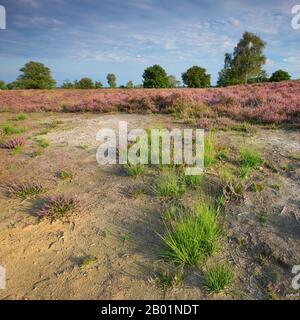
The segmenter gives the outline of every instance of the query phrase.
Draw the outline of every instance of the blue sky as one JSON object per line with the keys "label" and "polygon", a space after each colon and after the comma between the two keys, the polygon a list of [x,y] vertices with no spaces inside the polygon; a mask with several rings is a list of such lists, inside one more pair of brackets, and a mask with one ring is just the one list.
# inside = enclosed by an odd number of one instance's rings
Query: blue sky
{"label": "blue sky", "polygon": [[233,0],[81,0],[0,0],[0,5],[5,6],[7,13],[7,30],[0,30],[0,78],[8,82],[13,80],[18,76],[20,67],[30,60],[41,61],[51,68],[54,78],[60,83],[65,79],[74,80],[86,76],[106,83],[106,74],[112,72],[117,75],[119,85],[131,80],[137,84],[142,82],[142,74],[145,67],[155,64],[161,64],[167,72],[181,79],[181,73],[193,65],[199,65],[206,68],[215,84],[219,70],[222,69],[225,52],[231,52],[245,30],[259,34],[267,43],[265,53],[268,58],[266,69],[270,73],[279,68],[288,70],[294,78],[300,78],[300,30],[294,30],[291,26],[292,15],[291,9],[295,4],[300,4],[300,0],[272,0],[268,1],[248,0],[241,1]]}

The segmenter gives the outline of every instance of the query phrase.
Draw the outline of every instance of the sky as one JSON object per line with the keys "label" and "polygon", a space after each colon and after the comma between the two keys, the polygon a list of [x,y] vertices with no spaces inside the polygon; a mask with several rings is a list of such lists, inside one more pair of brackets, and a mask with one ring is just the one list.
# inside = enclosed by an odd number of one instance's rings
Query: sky
{"label": "sky", "polygon": [[244,31],[254,32],[267,42],[265,53],[267,57],[266,69],[269,74],[278,69],[284,69],[291,73],[293,78],[300,78],[300,29],[294,30],[291,24],[293,17],[291,10],[294,5],[300,4],[300,0],[271,0],[265,1],[250,0],[86,0],[0,0],[0,5],[5,6],[7,30],[0,30],[0,79],[10,83],[20,74],[19,70],[27,61],[39,61],[50,67],[54,78],[60,84],[65,79],[72,80],[88,77],[106,84],[106,74],[116,73],[118,85],[126,84],[130,79],[136,84],[141,84],[143,71],[148,65],[161,64],[170,75],[175,75],[180,81],[182,72],[194,65],[203,66],[212,77],[212,83],[216,82],[220,70],[223,66],[225,52],[232,52]]}

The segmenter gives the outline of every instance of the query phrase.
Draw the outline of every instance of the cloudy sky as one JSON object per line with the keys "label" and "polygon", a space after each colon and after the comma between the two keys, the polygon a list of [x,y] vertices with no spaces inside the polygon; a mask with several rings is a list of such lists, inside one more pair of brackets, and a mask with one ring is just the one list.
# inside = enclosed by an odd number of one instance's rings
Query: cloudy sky
{"label": "cloudy sky", "polygon": [[294,78],[300,78],[300,30],[294,30],[291,26],[292,15],[291,10],[294,5],[300,4],[300,0],[271,0],[265,1],[251,0],[82,0],[0,0],[0,5],[5,6],[7,13],[7,30],[0,30],[0,80],[12,81],[18,76],[20,67],[29,60],[41,61],[51,68],[54,78],[60,83],[66,79],[73,80],[86,76],[106,83],[106,74],[112,72],[117,75],[119,85],[131,80],[137,84],[142,82],[142,74],[145,67],[154,64],[161,64],[170,73],[180,79],[183,71],[195,64],[206,68],[215,83],[219,71],[222,67],[225,52],[231,52],[245,30],[255,32],[267,42],[266,54],[268,58],[266,70],[270,73],[279,68],[288,70]]}

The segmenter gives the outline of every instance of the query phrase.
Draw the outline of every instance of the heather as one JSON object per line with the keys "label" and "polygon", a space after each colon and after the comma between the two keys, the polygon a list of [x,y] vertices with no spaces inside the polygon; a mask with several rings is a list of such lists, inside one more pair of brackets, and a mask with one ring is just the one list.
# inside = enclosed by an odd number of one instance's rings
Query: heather
{"label": "heather", "polygon": [[244,121],[269,124],[271,123],[280,124],[286,123],[298,126],[300,125],[300,80],[275,83],[267,83],[248,85],[231,86],[226,88],[182,89],[110,89],[88,90],[22,90],[0,91],[0,111],[30,112],[41,111],[74,112],[98,112],[102,113],[115,112],[140,113],[172,113],[181,116],[190,113],[207,126],[212,122],[217,122],[227,117],[237,121]]}

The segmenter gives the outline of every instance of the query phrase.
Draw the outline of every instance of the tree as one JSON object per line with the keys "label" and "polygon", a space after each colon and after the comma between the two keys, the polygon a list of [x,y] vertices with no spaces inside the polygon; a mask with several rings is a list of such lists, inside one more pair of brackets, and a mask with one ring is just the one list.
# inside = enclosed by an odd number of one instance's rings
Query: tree
{"label": "tree", "polygon": [[269,80],[269,78],[267,72],[265,70],[261,70],[261,72],[254,78],[249,79],[248,83],[259,83],[268,82]]}
{"label": "tree", "polygon": [[175,88],[180,86],[180,81],[177,80],[175,76],[171,75],[168,76],[169,86],[171,88]]}
{"label": "tree", "polygon": [[202,68],[198,66],[193,66],[183,73],[182,76],[183,83],[187,86],[191,88],[199,88],[208,87],[210,86],[211,76],[208,74],[206,74],[206,69]]}
{"label": "tree", "polygon": [[144,71],[143,76],[144,81],[143,82],[143,87],[146,88],[167,88],[169,85],[169,80],[166,72],[161,66],[157,65],[154,65],[149,67]]}
{"label": "tree", "polygon": [[267,44],[256,35],[249,32],[245,32],[242,38],[234,49],[233,54],[226,53],[225,56],[224,67],[219,73],[219,77],[217,83],[218,86],[223,86],[239,84],[244,83],[254,82],[258,82],[258,80],[265,80],[263,74],[262,66],[266,63],[266,58],[263,54],[263,50]]}
{"label": "tree", "polygon": [[112,88],[116,88],[117,84],[116,83],[116,79],[117,79],[115,75],[116,74],[111,74],[113,73],[107,75],[107,81],[111,89]]}
{"label": "tree", "polygon": [[95,88],[98,89],[103,88],[103,84],[99,81],[96,81],[95,84]]}
{"label": "tree", "polygon": [[131,80],[127,82],[126,87],[126,88],[130,89],[134,88],[133,80],[132,82]]}
{"label": "tree", "polygon": [[232,59],[232,55],[226,52],[224,62],[224,67],[219,73],[218,81],[217,82],[217,86],[222,87],[224,87],[230,85],[235,84],[235,81],[233,76]]}
{"label": "tree", "polygon": [[7,85],[6,84],[4,81],[0,80],[0,90],[4,90],[7,89]]}
{"label": "tree", "polygon": [[85,77],[78,81],[75,81],[75,88],[80,89],[93,89],[95,88],[93,80],[87,77]]}
{"label": "tree", "polygon": [[265,48],[266,44],[261,38],[254,34],[249,32],[245,32],[242,38],[237,45],[234,50],[232,62],[233,72],[234,77],[238,83],[246,83],[247,85],[249,79],[254,78],[258,76],[262,70],[262,66],[266,63],[266,58],[263,54],[263,49]]}
{"label": "tree", "polygon": [[292,79],[291,78],[291,77],[289,73],[283,70],[278,70],[274,72],[270,78],[269,81],[274,82],[278,82],[288,80]]}
{"label": "tree", "polygon": [[62,85],[61,86],[62,89],[70,89],[74,88],[74,84],[68,80],[64,80]]}
{"label": "tree", "polygon": [[22,89],[50,89],[54,87],[56,83],[52,77],[50,69],[43,64],[42,63],[30,61],[22,68],[20,70],[22,73],[13,84],[15,88],[16,87]]}

